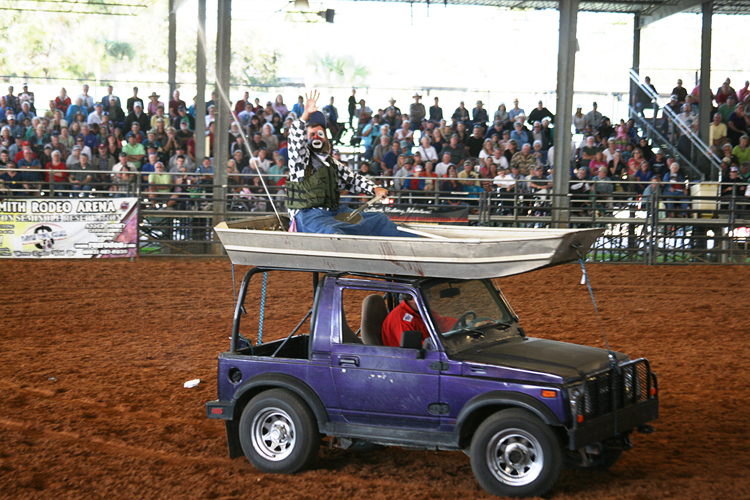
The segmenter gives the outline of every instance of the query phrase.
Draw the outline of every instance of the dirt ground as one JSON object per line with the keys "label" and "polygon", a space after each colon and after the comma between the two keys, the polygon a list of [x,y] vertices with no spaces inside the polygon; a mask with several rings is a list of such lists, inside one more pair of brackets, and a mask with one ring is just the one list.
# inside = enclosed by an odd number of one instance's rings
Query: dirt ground
{"label": "dirt ground", "polygon": [[[228,460],[223,423],[205,418],[205,402],[216,397],[216,357],[229,346],[233,306],[231,266],[227,260],[141,260],[133,262],[112,259],[83,261],[3,261],[0,265],[0,391],[0,499],[236,499],[259,498],[332,499],[422,499],[491,498],[475,483],[467,456],[459,452],[423,452],[392,448],[368,454],[322,449],[312,470],[286,477],[260,473],[244,459]],[[634,435],[635,446],[609,472],[565,471],[549,499],[750,499],[750,447],[748,443],[750,399],[748,298],[750,293],[750,267],[666,267],[590,265],[589,272],[611,347],[635,357],[646,356],[659,376],[661,411],[654,435]],[[568,265],[498,281],[529,335],[604,347],[601,331],[578,266]],[[276,336],[288,333],[306,311],[311,297],[309,276],[291,273],[270,276],[267,316],[285,327]],[[184,381],[201,378],[199,386],[186,390]],[[251,293],[259,294],[260,279],[251,282]],[[274,338],[269,326],[263,340]]]}

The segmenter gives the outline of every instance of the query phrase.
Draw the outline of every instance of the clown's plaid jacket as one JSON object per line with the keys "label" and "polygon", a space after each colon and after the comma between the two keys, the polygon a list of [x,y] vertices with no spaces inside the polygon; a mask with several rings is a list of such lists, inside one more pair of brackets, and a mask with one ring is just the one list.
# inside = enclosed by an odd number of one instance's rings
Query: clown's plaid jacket
{"label": "clown's plaid jacket", "polygon": [[[298,182],[304,179],[306,168],[312,157],[312,166],[316,170],[323,165],[335,165],[337,169],[339,189],[355,193],[374,195],[375,186],[373,182],[350,169],[345,165],[337,161],[329,155],[322,159],[308,148],[308,143],[306,135],[306,129],[307,123],[299,119],[292,123],[288,137],[288,149],[290,176],[289,181]],[[294,217],[298,210],[288,210],[290,217]]]}

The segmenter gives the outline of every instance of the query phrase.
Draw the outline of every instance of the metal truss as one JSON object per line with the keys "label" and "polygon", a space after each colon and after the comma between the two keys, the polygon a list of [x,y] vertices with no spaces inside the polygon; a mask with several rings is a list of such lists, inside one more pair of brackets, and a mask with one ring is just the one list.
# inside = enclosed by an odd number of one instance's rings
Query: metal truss
{"label": "metal truss", "polygon": [[[627,13],[641,15],[648,15],[654,11],[663,10],[682,12],[700,13],[700,2],[687,0],[580,0],[579,10],[583,12],[594,12]],[[440,7],[450,5],[468,5],[491,6],[509,9],[529,9],[538,10],[559,8],[559,0],[372,0],[372,1],[395,2],[417,4],[426,4],[430,6]],[[713,14],[750,15],[750,2],[746,0],[714,0]]]}
{"label": "metal truss", "polygon": [[83,14],[106,15],[133,16],[141,14],[159,0],[0,0],[0,10],[47,12],[66,14]]}

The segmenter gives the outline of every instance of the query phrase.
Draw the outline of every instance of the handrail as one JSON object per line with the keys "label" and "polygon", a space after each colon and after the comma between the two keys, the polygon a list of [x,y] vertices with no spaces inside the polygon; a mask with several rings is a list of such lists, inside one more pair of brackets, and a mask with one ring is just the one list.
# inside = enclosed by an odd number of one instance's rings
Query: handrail
{"label": "handrail", "polygon": [[649,120],[640,118],[637,114],[637,110],[631,106],[629,107],[631,114],[638,123],[642,123],[648,130],[650,134],[657,137],[661,143],[667,146],[672,156],[680,158],[680,164],[688,166],[699,176],[701,180],[705,180],[705,174],[693,164],[691,160],[684,156],[674,144],[673,144],[665,137],[661,133]]}
{"label": "handrail", "polygon": [[[691,142],[697,149],[702,154],[706,157],[712,166],[721,172],[721,164],[711,150],[708,145],[702,141],[694,131],[689,128],[669,106],[664,106],[661,111],[666,114],[678,128]],[[660,97],[654,92],[652,88],[641,83],[639,74],[634,69],[629,69],[629,76],[632,82],[652,99],[656,100]],[[666,143],[671,145],[671,141]]]}

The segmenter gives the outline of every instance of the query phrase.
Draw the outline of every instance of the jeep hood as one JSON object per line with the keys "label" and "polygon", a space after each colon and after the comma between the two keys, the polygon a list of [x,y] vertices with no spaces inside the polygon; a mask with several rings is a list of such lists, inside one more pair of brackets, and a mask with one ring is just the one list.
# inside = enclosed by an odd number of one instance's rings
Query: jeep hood
{"label": "jeep hood", "polygon": [[[542,382],[552,382],[555,378],[557,383],[568,383],[581,378],[585,375],[608,368],[609,362],[607,351],[603,349],[556,341],[542,339],[516,337],[485,348],[479,347],[465,350],[451,356],[451,359],[464,362],[467,376],[484,376],[494,378],[504,378]],[[619,363],[630,359],[626,354],[616,352],[615,356]]]}

